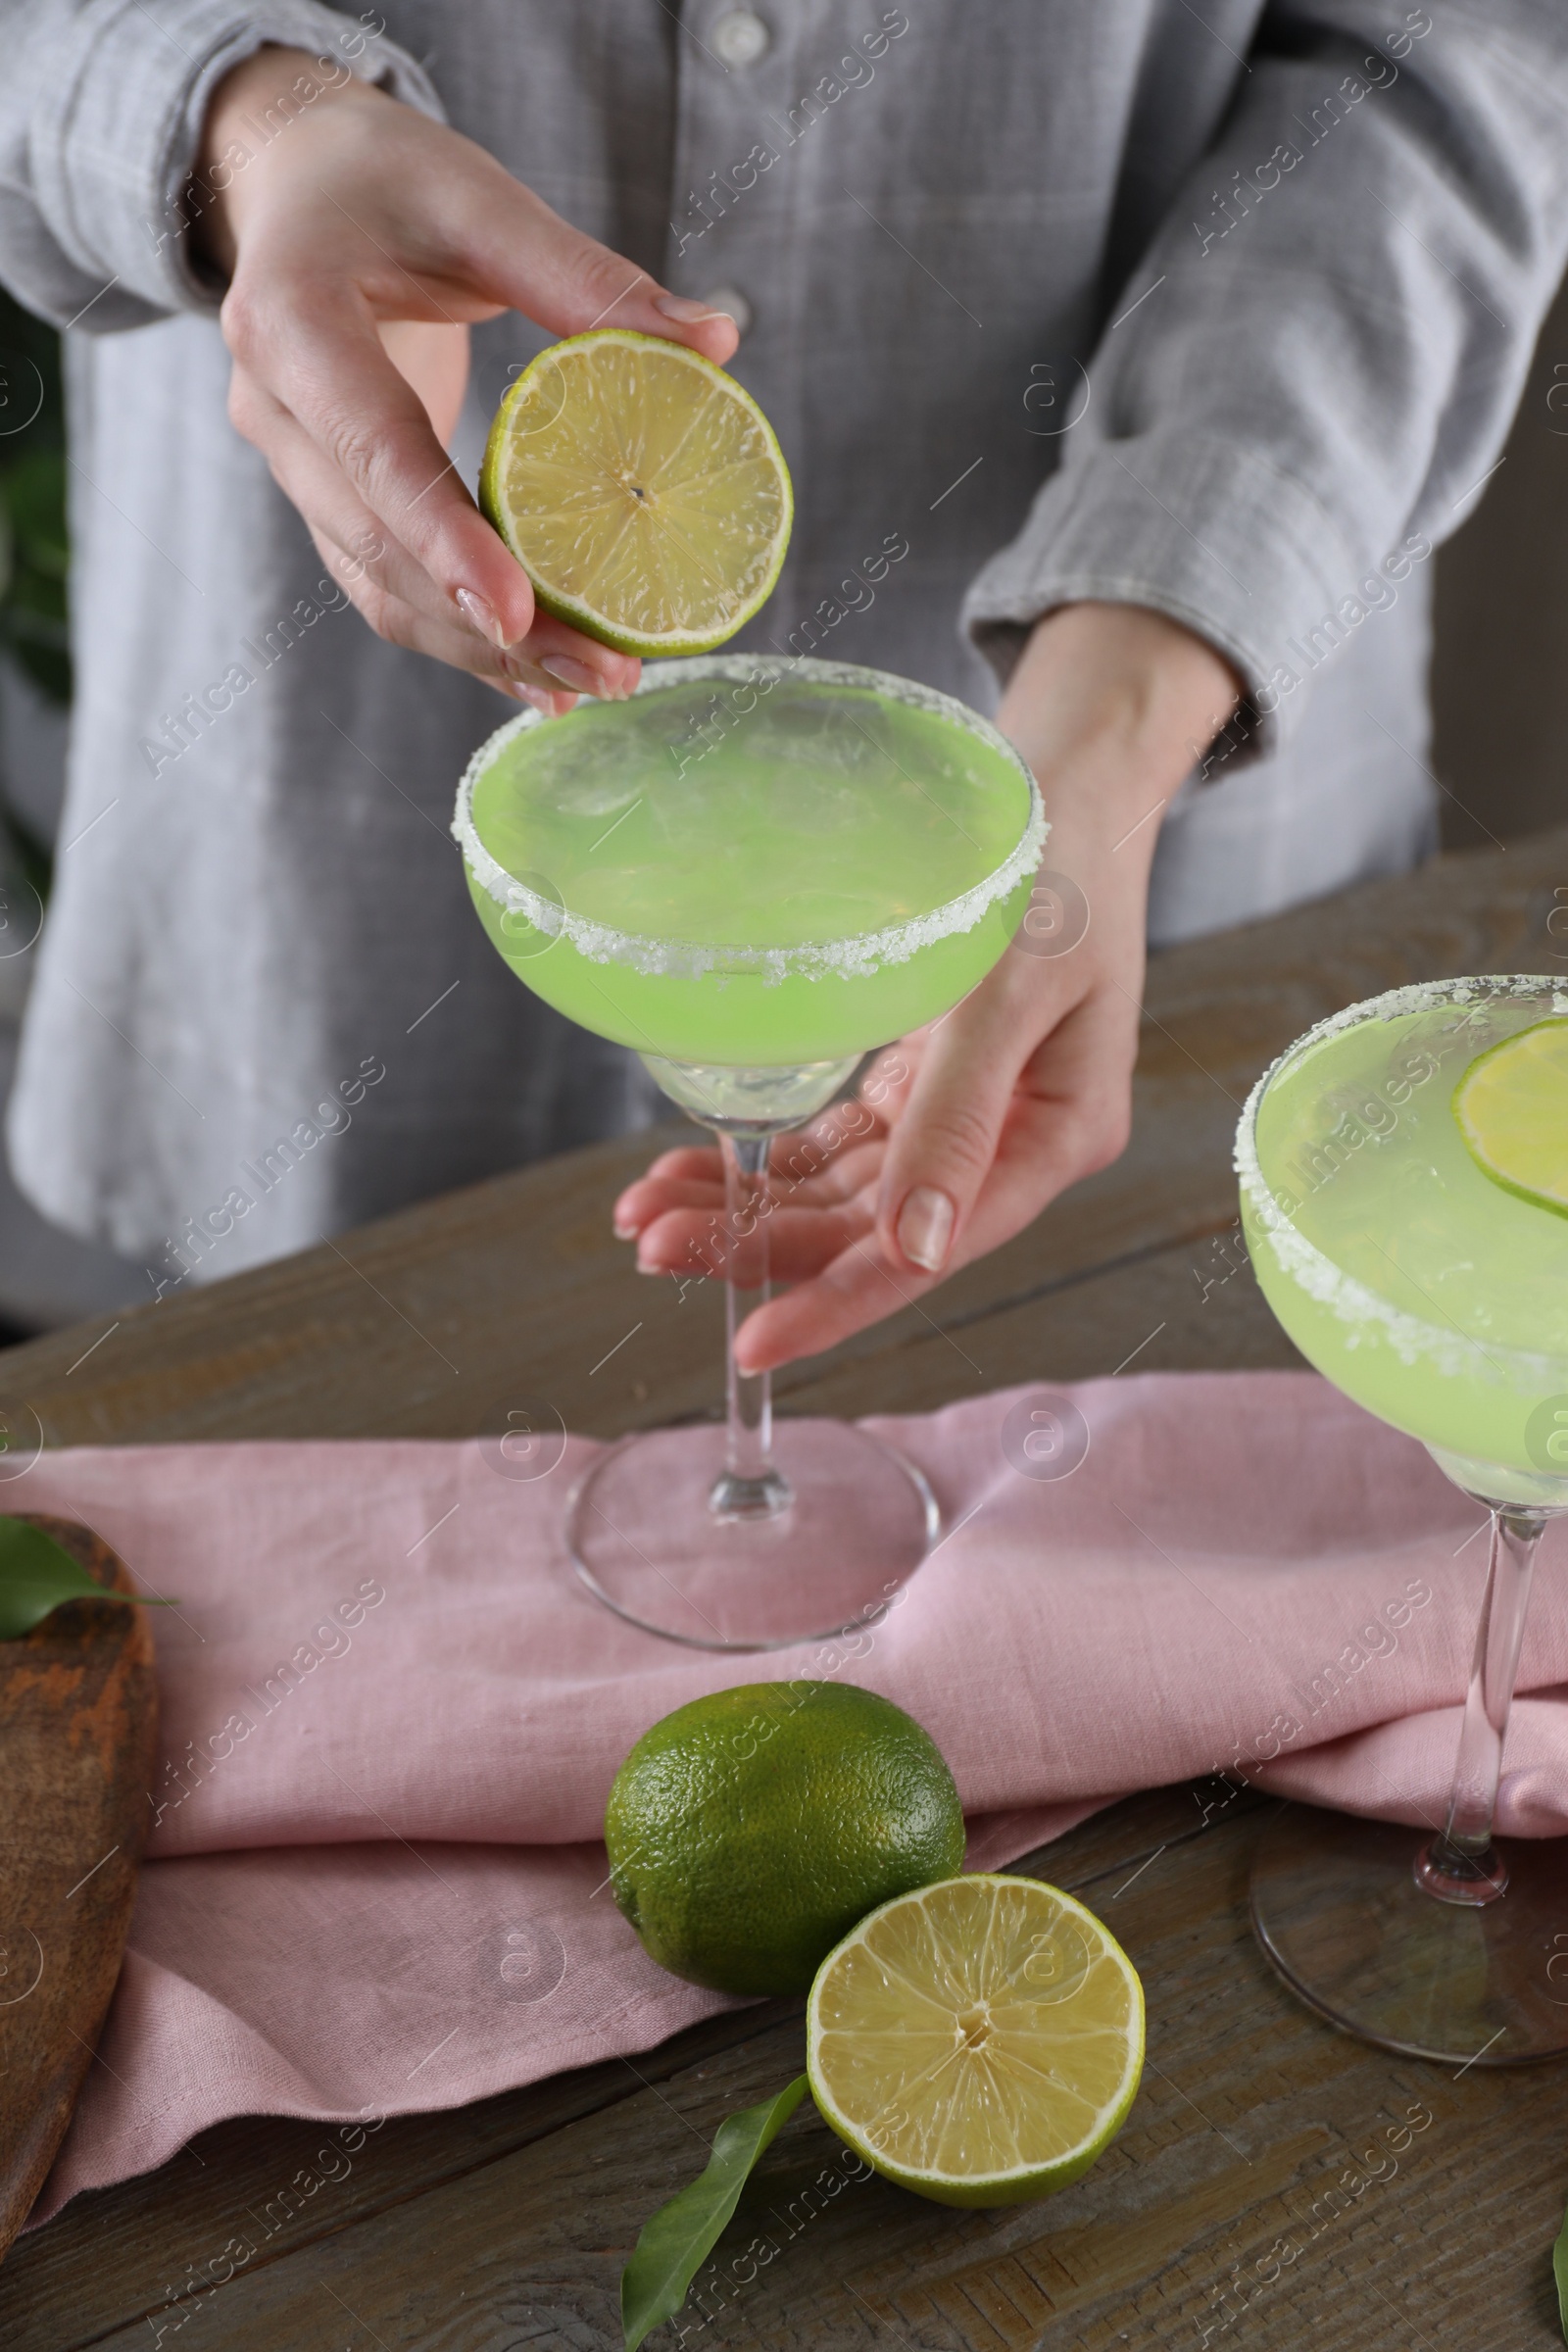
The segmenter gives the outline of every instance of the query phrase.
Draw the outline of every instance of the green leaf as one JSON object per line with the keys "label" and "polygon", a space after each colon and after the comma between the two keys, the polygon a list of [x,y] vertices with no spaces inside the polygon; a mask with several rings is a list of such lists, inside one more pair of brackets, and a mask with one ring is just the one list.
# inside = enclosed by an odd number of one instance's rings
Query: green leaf
{"label": "green leaf", "polygon": [[748,2176],[805,2095],[808,2080],[804,2073],[772,2099],[729,2116],[718,2129],[709,2164],[701,2176],[662,2206],[645,2224],[621,2279],[621,2313],[626,2352],[637,2352],[648,2332],[681,2309],[694,2277],[733,2214]]}
{"label": "green leaf", "polygon": [[[108,1591],[93,1580],[59,1543],[36,1527],[14,1517],[0,1515],[0,1641],[24,1637],[55,1608],[67,1600],[83,1597],[140,1603],[142,1596]],[[166,1601],[149,1600],[145,1605],[172,1605]]]}
{"label": "green leaf", "polygon": [[1565,2213],[1564,2221],[1553,2250],[1553,2267],[1559,2305],[1559,2312],[1565,2342],[1568,2342],[1568,2213]]}

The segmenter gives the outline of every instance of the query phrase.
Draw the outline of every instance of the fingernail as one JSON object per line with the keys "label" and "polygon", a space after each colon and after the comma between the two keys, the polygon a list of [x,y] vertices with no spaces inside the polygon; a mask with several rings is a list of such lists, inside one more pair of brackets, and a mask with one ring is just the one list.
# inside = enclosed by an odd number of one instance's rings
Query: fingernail
{"label": "fingernail", "polygon": [[555,715],[554,697],[547,691],[519,681],[515,683],[514,690],[517,697],[527,703],[536,710],[546,717]]}
{"label": "fingernail", "polygon": [[537,664],[569,691],[607,697],[611,692],[605,680],[587,665],[566,654],[543,656]]}
{"label": "fingernail", "polygon": [[489,642],[504,649],[508,642],[498,615],[486,600],[476,592],[466,588],[459,588],[454,593],[456,602],[472,627]]}
{"label": "fingernail", "polygon": [[614,1238],[623,1242],[636,1241],[640,1228],[634,1225],[628,1225],[617,1221],[612,1223],[612,1233]]}
{"label": "fingernail", "polygon": [[906,1260],[926,1271],[939,1274],[946,1261],[952,1238],[956,1215],[955,1202],[944,1193],[932,1187],[917,1187],[906,1197],[897,1223],[897,1239]]}
{"label": "fingernail", "polygon": [[660,314],[677,323],[696,324],[720,317],[728,318],[729,314],[716,310],[705,302],[663,293],[654,299],[654,307]]}

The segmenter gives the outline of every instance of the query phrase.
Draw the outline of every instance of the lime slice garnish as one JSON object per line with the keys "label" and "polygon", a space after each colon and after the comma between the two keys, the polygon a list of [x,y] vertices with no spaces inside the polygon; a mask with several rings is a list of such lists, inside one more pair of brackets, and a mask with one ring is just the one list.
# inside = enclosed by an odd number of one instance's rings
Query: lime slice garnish
{"label": "lime slice garnish", "polygon": [[881,1905],[833,1950],[816,1976],[808,2004],[808,2067],[812,2094],[829,2127],[879,2171],[911,2190],[950,2205],[982,2207],[1024,2201],[1062,2188],[1093,2165],[1121,2128],[1138,2088],[1144,2055],[1144,2004],[1139,1976],[1094,1914],[1061,1890],[1019,1877],[974,1874],[938,1883]]}
{"label": "lime slice garnish", "polygon": [[628,655],[651,656],[706,653],[733,636],[767,599],[782,565],[794,512],[790,479],[776,437],[755,400],[720,368],[682,346],[627,330],[602,329],[564,340],[536,357],[508,393],[492,424],[479,483],[481,509],[528,573],[541,608]]}
{"label": "lime slice garnish", "polygon": [[1463,1072],[1452,1098],[1453,1112],[1468,1148],[1482,1170],[1493,1180],[1530,1200],[1568,1214],[1568,1017],[1537,1022],[1485,1051]]}

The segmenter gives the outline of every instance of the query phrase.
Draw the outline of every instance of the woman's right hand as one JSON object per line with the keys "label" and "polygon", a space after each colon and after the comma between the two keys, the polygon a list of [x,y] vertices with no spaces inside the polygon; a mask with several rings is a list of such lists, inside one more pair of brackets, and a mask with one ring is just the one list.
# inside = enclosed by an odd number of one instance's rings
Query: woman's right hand
{"label": "woman's right hand", "polygon": [[578,691],[619,698],[636,684],[638,663],[537,611],[528,578],[478,510],[445,453],[466,383],[468,325],[514,308],[558,336],[609,322],[684,343],[722,365],[738,340],[730,317],[668,293],[631,263],[570,227],[478,145],[305,51],[268,45],[225,75],[209,107],[191,200],[198,251],[230,279],[220,321],[234,364],[228,410],[234,425],[257,447],[365,617],[379,635],[463,668],[546,710],[567,708]]}

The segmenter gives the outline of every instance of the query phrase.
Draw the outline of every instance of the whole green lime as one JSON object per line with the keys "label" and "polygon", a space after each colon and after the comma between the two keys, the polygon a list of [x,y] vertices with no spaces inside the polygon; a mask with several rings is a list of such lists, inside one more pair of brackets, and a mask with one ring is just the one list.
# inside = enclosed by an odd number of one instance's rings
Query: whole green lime
{"label": "whole green lime", "polygon": [[876,1905],[960,1871],[964,1847],[962,1813],[953,1776],[930,1736],[898,1706],[862,1689],[838,1683],[798,1681],[737,1687],[696,1700],[657,1722],[630,1752],[615,1779],[607,1809],[606,1838],[615,1899],[653,1958],[676,1975],[714,1989],[753,1995],[805,1993],[826,1954]]}

